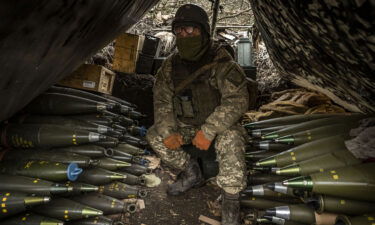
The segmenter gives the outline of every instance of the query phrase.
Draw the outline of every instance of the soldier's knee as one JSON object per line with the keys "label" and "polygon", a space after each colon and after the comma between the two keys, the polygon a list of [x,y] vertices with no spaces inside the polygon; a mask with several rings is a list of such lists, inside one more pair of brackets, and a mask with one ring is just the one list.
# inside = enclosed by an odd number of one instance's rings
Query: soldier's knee
{"label": "soldier's knee", "polygon": [[160,136],[157,132],[155,127],[154,125],[152,126],[149,128],[148,128],[147,132],[146,137],[145,137],[149,144],[150,143],[151,143],[155,141]]}

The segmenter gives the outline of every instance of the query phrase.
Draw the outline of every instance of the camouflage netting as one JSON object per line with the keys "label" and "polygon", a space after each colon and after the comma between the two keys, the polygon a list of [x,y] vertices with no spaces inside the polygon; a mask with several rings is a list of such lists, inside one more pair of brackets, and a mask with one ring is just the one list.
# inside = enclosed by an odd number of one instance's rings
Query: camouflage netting
{"label": "camouflage netting", "polygon": [[277,0],[259,1],[251,0],[252,7],[256,23],[276,68],[287,78],[300,86],[315,90],[325,94],[339,104],[351,111],[375,112],[375,80],[374,76],[375,62],[375,35],[374,31],[375,1],[328,0],[316,1],[299,1],[295,0],[287,1]]}

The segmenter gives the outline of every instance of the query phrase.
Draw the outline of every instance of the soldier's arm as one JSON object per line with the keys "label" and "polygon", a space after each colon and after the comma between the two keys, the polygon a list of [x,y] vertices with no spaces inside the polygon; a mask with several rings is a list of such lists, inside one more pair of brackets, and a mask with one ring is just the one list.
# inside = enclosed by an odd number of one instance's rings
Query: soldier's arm
{"label": "soldier's arm", "polygon": [[217,86],[220,91],[221,95],[221,104],[215,108],[214,112],[206,119],[205,124],[203,124],[201,128],[206,136],[209,140],[213,140],[217,134],[219,134],[238,122],[241,116],[245,113],[248,108],[248,102],[249,94],[247,88],[245,76],[242,70],[237,63],[232,61],[227,63],[223,68],[216,72],[221,74],[217,76]]}
{"label": "soldier's arm", "polygon": [[156,76],[156,80],[153,89],[154,100],[153,98],[154,106],[154,125],[158,133],[164,138],[168,137],[170,134],[174,133],[176,125],[175,118],[173,110],[173,93],[174,88],[171,79],[171,71],[172,73],[171,65],[171,61],[167,59],[159,70]]}

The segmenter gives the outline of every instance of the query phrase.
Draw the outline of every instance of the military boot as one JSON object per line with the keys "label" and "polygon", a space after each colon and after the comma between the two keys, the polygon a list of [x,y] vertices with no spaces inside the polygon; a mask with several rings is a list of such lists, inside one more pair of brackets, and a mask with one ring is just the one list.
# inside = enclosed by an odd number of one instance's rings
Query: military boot
{"label": "military boot", "polygon": [[240,209],[240,204],[239,197],[240,197],[238,193],[236,194],[230,194],[224,191],[223,190],[222,198],[223,196],[222,205],[222,213],[221,218],[222,216],[221,222],[222,220],[221,225],[239,225]]}
{"label": "military boot", "polygon": [[190,159],[187,166],[178,176],[176,181],[172,184],[168,185],[167,192],[170,195],[179,195],[185,192],[191,188],[199,186],[203,184],[204,180],[201,172],[200,167],[196,159]]}

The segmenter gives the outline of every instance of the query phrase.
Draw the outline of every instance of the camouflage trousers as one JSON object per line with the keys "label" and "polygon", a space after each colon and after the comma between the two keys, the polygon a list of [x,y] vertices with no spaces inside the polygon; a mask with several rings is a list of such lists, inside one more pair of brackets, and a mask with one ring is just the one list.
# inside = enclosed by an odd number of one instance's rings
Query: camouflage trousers
{"label": "camouflage trousers", "polygon": [[[219,172],[216,178],[217,183],[224,191],[235,195],[246,187],[246,167],[244,154],[245,152],[245,141],[243,128],[239,126],[234,126],[220,134],[215,139],[215,148],[216,156],[219,166]],[[181,148],[176,150],[171,150],[165,147],[163,143],[163,139],[157,132],[153,125],[152,127],[148,129],[146,138],[152,148],[159,156],[163,162],[169,166],[183,171],[190,159],[190,155]],[[191,143],[191,139],[193,138],[195,133],[191,135],[194,132],[184,132],[184,129],[179,129],[184,139],[184,143]]]}

